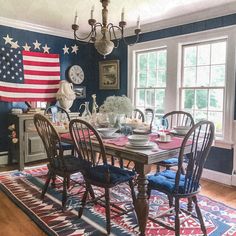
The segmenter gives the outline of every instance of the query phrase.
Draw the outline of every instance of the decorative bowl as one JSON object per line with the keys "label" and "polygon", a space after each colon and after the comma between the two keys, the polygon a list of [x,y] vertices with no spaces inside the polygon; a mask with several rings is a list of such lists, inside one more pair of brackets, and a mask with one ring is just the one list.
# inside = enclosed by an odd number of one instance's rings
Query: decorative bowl
{"label": "decorative bowl", "polygon": [[146,135],[130,135],[129,137],[128,135],[128,140],[131,145],[138,146],[142,146],[146,144],[147,144],[148,140],[148,136]]}
{"label": "decorative bowl", "polygon": [[175,129],[173,130],[175,130],[177,134],[183,135],[187,134],[191,127],[192,126],[177,126],[173,128]]}
{"label": "decorative bowl", "polygon": [[119,129],[115,128],[98,128],[97,131],[102,134],[102,136],[106,137],[110,137]]}

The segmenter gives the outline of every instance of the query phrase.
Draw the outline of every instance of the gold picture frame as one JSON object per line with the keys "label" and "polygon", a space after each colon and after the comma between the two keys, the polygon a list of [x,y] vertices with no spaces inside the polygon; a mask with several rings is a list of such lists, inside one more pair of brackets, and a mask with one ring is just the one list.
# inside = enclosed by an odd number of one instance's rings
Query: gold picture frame
{"label": "gold picture frame", "polygon": [[111,60],[107,61],[100,61],[99,64],[99,89],[110,90],[115,90],[120,88],[120,84],[119,67],[119,60]]}

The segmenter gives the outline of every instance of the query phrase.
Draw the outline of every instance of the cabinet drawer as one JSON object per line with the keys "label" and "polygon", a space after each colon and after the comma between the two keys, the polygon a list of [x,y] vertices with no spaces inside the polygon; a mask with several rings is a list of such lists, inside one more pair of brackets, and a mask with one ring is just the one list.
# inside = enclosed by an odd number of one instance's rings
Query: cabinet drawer
{"label": "cabinet drawer", "polygon": [[25,133],[25,162],[30,162],[38,160],[47,159],[46,154],[41,138],[36,134],[38,133]]}

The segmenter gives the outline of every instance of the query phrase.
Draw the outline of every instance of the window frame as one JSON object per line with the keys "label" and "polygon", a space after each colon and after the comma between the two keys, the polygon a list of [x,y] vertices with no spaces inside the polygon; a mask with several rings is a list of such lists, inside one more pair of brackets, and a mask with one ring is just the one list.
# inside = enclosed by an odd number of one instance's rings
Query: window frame
{"label": "window frame", "polygon": [[179,90],[181,79],[181,55],[182,45],[198,42],[203,42],[227,38],[226,59],[226,79],[225,90],[226,96],[225,100],[224,123],[223,128],[225,132],[223,137],[215,140],[214,146],[230,149],[233,147],[233,129],[235,97],[235,82],[236,60],[236,25],[227,27],[215,29],[178,36],[167,38],[143,42],[128,47],[128,95],[134,102],[134,90],[135,68],[136,64],[135,59],[135,52],[142,50],[148,50],[163,47],[167,47],[167,75],[166,88],[165,113],[174,110],[178,110],[180,106],[180,94]]}
{"label": "window frame", "polygon": [[[145,94],[147,90],[154,90],[154,95],[156,95],[156,90],[164,90],[166,94],[166,90],[167,84],[164,84],[166,85],[161,87],[159,86],[147,86],[143,87],[137,86],[138,84],[138,80],[139,76],[138,75],[140,72],[140,70],[138,70],[138,58],[140,54],[150,53],[154,52],[158,52],[164,50],[166,51],[166,54],[167,54],[167,47],[163,46],[165,47],[159,47],[146,50],[135,51],[135,77],[133,91],[134,89],[133,98],[133,99],[135,106],[136,107],[142,110],[143,110],[146,108],[155,108],[151,106],[145,106],[145,103],[144,106],[139,106],[135,103],[137,103],[136,97],[137,99],[137,95],[136,95],[138,90],[144,90]],[[167,75],[167,64],[166,62],[165,72]],[[157,71],[161,70],[157,68],[156,68]],[[167,55],[166,55],[166,59],[167,59]],[[146,104],[146,100],[145,98],[145,102]],[[148,72],[147,73],[148,75]],[[147,83],[147,80],[146,81]]]}
{"label": "window frame", "polygon": [[[212,112],[222,112],[222,133],[218,134],[216,134],[216,138],[221,139],[225,138],[224,137],[225,131],[225,117],[226,95],[226,82],[227,78],[226,74],[227,62],[227,54],[228,38],[227,37],[223,38],[210,40],[207,40],[203,42],[202,41],[198,42],[182,44],[181,49],[181,74],[179,90],[179,105],[180,109],[182,108],[183,96],[182,98],[183,92],[184,90],[191,89],[196,91],[197,90],[206,90],[209,92],[210,90],[219,89],[223,90],[224,98],[223,103],[223,107],[222,111],[210,110],[208,106],[207,107],[206,111],[207,113]],[[226,44],[226,56],[225,54],[226,60],[224,64],[225,66],[225,77],[224,86],[209,86],[211,85],[205,86],[196,86],[198,85],[192,86],[184,86],[184,69],[186,68],[184,65],[184,56],[185,58],[184,52],[184,48],[190,47],[193,46],[210,45],[214,43],[218,43],[221,42],[225,42]],[[196,67],[196,69],[200,66],[209,66],[210,68],[215,64],[211,64],[211,60],[209,65],[198,65],[198,63],[194,66],[192,67]],[[194,109],[194,111],[198,110],[200,109]],[[197,79],[197,75],[196,73],[196,77]]]}

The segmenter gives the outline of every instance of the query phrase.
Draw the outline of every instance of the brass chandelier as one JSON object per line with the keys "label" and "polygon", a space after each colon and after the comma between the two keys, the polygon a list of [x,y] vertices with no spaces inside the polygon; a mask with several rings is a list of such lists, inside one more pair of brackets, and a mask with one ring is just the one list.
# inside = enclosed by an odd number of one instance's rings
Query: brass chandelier
{"label": "brass chandelier", "polygon": [[[73,25],[72,23],[72,28],[74,32],[74,36],[75,40],[84,41],[94,43],[94,45],[99,54],[103,55],[105,57],[104,58],[113,51],[113,48],[117,48],[119,45],[119,41],[122,39],[126,44],[131,46],[138,42],[139,38],[139,34],[141,33],[140,24],[140,20],[138,17],[137,23],[137,27],[134,31],[136,35],[136,40],[132,43],[128,43],[125,38],[124,35],[124,30],[126,25],[126,21],[124,21],[124,8],[121,14],[121,21],[119,22],[119,26],[114,25],[111,23],[106,23],[108,22],[107,17],[108,19],[108,11],[107,7],[110,1],[111,0],[99,0],[102,4],[103,9],[102,10],[102,23],[96,22],[96,21],[93,17],[94,8],[91,9],[91,18],[88,20],[88,24],[91,26],[91,30],[87,36],[83,38],[80,38],[77,33],[79,28],[79,26],[77,22],[78,17],[76,12],[74,23]],[[101,36],[102,37],[98,38],[97,29],[100,28],[101,30]]]}

